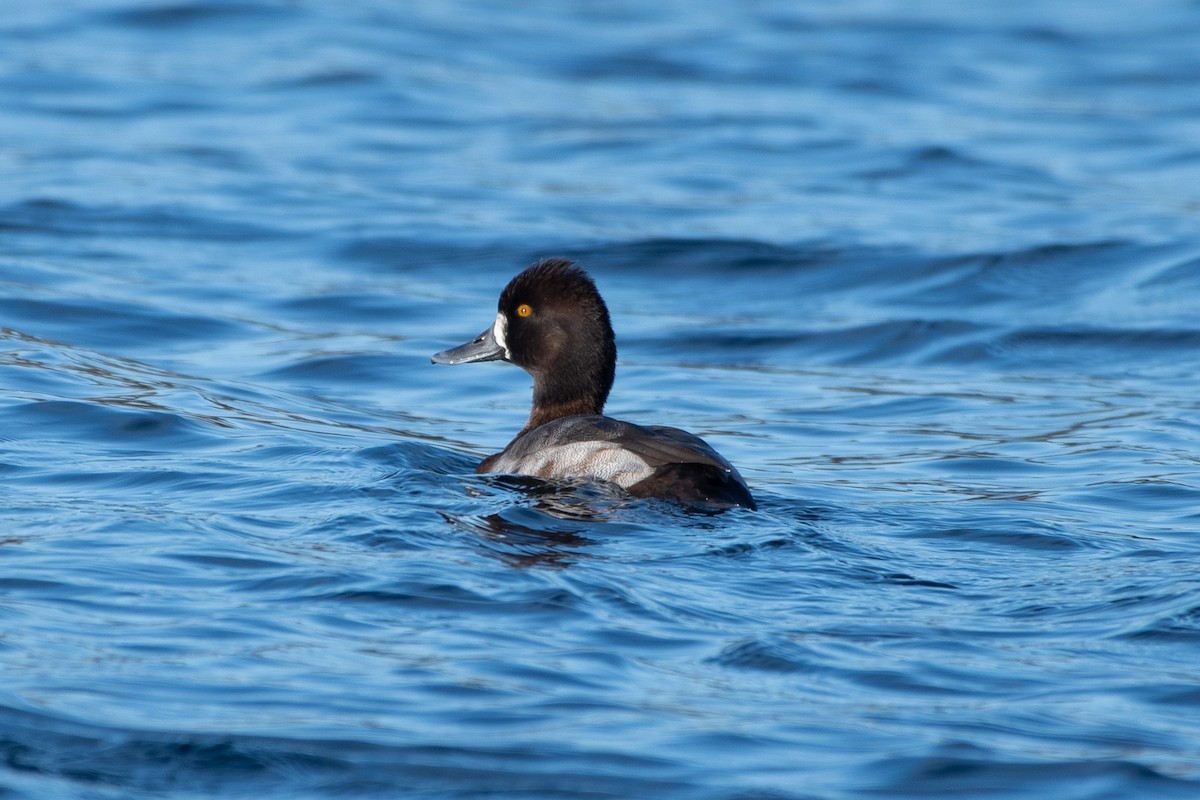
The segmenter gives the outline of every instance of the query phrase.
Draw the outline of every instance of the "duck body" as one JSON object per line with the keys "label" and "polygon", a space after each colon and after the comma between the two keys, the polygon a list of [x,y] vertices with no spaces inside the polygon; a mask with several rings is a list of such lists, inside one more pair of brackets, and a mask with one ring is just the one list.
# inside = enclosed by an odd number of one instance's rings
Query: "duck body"
{"label": "duck body", "polygon": [[472,341],[432,356],[433,363],[454,364],[505,359],[522,367],[534,377],[533,404],[529,421],[503,451],[484,459],[475,472],[530,475],[550,480],[606,481],[622,487],[632,496],[672,500],[689,506],[716,509],[738,506],[755,509],[753,497],[737,470],[702,439],[685,431],[667,426],[642,426],[604,416],[602,412],[615,375],[616,347],[608,311],[590,277],[570,261],[550,258],[535,264],[515,277],[501,294],[495,323]]}
{"label": "duck body", "polygon": [[736,469],[700,438],[677,428],[661,426],[642,426],[601,415],[573,415],[555,419],[515,438],[503,451],[484,460],[475,471],[481,473],[525,474],[550,479],[602,480],[617,484],[636,497],[656,497],[694,505],[755,507],[753,499]]}

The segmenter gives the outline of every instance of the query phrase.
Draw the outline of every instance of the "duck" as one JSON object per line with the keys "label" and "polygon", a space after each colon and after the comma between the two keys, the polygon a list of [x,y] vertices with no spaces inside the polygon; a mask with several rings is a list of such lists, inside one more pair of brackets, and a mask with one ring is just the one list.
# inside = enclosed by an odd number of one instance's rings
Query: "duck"
{"label": "duck", "polygon": [[633,497],[662,499],[698,509],[721,511],[735,506],[756,511],[756,503],[740,472],[703,439],[679,428],[631,423],[605,416],[603,410],[614,382],[617,353],[615,336],[607,307],[591,277],[573,261],[561,257],[540,260],[515,276],[500,293],[495,321],[473,340],[432,355],[431,363],[446,365],[502,361],[522,367],[533,379],[532,406],[528,421],[502,452],[485,457],[474,472],[531,476],[548,481],[614,483]]}

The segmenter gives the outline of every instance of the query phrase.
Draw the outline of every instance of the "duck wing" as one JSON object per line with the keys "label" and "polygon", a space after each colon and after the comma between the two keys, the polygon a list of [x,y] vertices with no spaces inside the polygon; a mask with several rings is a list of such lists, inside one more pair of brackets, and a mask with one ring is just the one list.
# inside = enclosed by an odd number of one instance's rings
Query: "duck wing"
{"label": "duck wing", "polygon": [[756,508],[744,481],[734,467],[701,438],[682,430],[666,426],[642,426],[599,415],[578,415],[559,418],[518,437],[503,452],[487,458],[475,471],[534,475],[547,478],[580,478],[611,481],[620,485],[636,496],[671,499],[693,505],[740,506]]}

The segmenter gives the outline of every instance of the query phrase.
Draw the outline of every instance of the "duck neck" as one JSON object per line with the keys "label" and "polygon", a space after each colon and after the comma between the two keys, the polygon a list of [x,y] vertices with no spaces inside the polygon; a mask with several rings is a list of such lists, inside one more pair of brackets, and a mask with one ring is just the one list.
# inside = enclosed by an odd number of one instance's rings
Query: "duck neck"
{"label": "duck neck", "polygon": [[598,415],[602,413],[602,405],[582,400],[552,405],[535,404],[530,415],[529,419],[519,435],[526,433],[540,426],[566,416],[585,415]]}
{"label": "duck neck", "polygon": [[552,364],[546,369],[534,375],[533,402],[531,414],[521,434],[562,417],[578,415],[601,415],[613,381],[613,366],[605,359],[598,359],[591,363],[576,362]]}

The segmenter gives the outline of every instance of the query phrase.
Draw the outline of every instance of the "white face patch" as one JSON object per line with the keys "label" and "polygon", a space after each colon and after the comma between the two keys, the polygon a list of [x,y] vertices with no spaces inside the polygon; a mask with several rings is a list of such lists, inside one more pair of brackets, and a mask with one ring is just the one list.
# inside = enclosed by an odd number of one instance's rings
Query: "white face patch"
{"label": "white face patch", "polygon": [[500,347],[503,350],[505,359],[510,359],[510,353],[508,349],[506,340],[507,324],[506,318],[502,312],[498,313],[492,331],[494,340]]}

